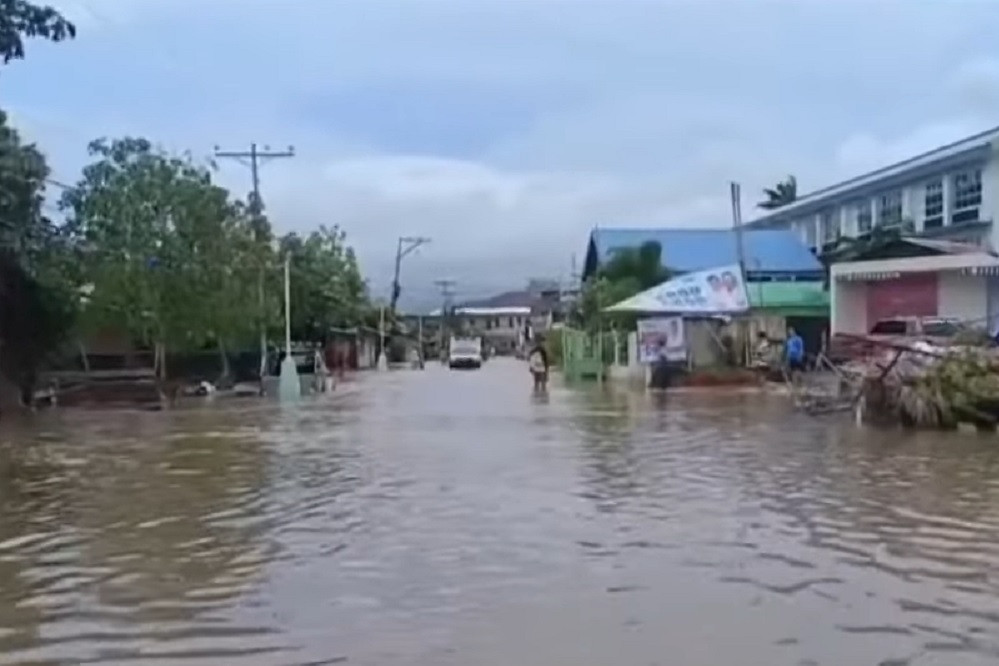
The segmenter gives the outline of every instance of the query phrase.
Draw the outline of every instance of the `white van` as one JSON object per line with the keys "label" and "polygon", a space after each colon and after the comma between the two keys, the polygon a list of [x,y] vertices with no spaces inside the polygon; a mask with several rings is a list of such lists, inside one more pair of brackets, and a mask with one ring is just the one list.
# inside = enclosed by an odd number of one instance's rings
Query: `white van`
{"label": "white van", "polygon": [[462,368],[479,369],[482,365],[483,360],[482,353],[482,343],[481,338],[475,337],[466,338],[456,337],[452,337],[450,341],[448,361],[449,368],[453,369]]}

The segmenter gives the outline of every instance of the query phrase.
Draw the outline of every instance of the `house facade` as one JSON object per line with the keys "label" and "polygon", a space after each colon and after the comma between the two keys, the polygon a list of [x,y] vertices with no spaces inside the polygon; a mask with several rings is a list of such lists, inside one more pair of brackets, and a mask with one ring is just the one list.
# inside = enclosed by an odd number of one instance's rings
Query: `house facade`
{"label": "house facade", "polygon": [[[831,333],[868,334],[878,321],[899,317],[921,317],[954,319],[995,334],[999,323],[999,258],[972,245],[961,247],[954,244],[950,247],[925,247],[923,252],[895,253],[891,256],[832,264],[831,270],[830,296],[831,306]],[[921,239],[903,239],[896,244],[923,245]]]}
{"label": "house facade", "polygon": [[999,128],[995,128],[889,166],[810,193],[745,225],[748,230],[781,229],[793,231],[800,240],[818,255],[835,247],[840,237],[862,238],[880,227],[885,229],[898,228],[916,236],[953,240],[976,245],[991,252],[999,247],[999,235],[994,227],[999,199]]}

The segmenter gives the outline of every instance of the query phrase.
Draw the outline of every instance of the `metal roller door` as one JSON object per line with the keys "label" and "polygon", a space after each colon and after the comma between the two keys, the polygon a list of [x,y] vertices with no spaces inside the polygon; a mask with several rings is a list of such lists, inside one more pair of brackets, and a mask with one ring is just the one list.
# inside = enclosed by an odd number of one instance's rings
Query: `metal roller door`
{"label": "metal roller door", "polygon": [[929,317],[938,316],[938,282],[936,273],[922,273],[909,275],[896,279],[868,282],[867,287],[867,316],[869,325],[873,326],[876,321],[889,317],[912,316]]}

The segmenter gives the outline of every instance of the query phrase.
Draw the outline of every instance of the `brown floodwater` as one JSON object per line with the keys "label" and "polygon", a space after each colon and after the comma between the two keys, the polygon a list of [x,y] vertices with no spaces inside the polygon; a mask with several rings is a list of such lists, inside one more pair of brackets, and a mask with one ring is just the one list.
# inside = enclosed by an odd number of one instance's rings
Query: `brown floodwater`
{"label": "brown floodwater", "polygon": [[162,413],[53,411],[0,430],[0,664],[343,664],[461,666],[981,665],[999,663],[999,437],[885,433],[795,414],[781,397],[702,393],[662,398],[591,387],[571,390],[555,384],[545,398],[532,396],[529,375],[517,361],[495,360],[479,371],[449,372],[441,368],[369,374],[291,409],[256,401],[207,404]]}

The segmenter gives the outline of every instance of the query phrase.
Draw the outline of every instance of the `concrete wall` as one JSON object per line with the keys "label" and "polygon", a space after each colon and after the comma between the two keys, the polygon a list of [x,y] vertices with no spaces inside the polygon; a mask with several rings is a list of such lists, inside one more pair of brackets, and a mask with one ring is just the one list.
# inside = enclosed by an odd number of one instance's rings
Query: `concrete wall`
{"label": "concrete wall", "polygon": [[989,320],[986,328],[990,334],[995,335],[999,330],[999,276],[990,276],[986,278],[986,288],[988,304],[988,314]]}
{"label": "concrete wall", "polygon": [[833,280],[830,289],[831,312],[830,333],[834,335],[840,333],[864,334],[868,331],[867,312],[867,290],[866,283],[862,281]]}
{"label": "concrete wall", "polygon": [[977,322],[984,326],[988,314],[989,304],[987,281],[985,277],[964,275],[958,272],[943,272],[939,274],[938,283],[939,294],[938,301],[938,315],[942,317],[952,317],[971,322]]}

